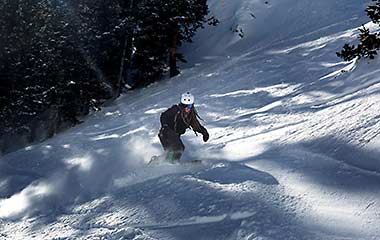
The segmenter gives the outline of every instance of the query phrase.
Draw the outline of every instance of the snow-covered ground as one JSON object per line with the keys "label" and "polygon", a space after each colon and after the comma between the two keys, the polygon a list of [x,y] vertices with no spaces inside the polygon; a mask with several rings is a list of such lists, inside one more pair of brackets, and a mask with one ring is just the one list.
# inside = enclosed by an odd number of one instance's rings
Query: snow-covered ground
{"label": "snow-covered ground", "polygon": [[[1,157],[0,162],[0,239],[205,239],[209,240],[234,239],[256,240],[289,239],[380,239],[380,78],[379,59],[369,62],[363,59],[346,64],[335,56],[345,42],[353,42],[359,26],[368,21],[363,10],[370,1],[332,0],[209,0],[212,13],[222,22],[218,27],[208,27],[199,32],[194,43],[183,48],[189,60],[181,76],[124,95],[112,105],[88,118],[86,122],[47,141]],[[198,110],[212,138],[205,144],[189,130],[183,138],[187,148],[182,160],[203,159],[203,164],[194,164],[146,166],[149,157],[162,151],[157,136],[159,125],[159,114],[178,101],[180,94],[190,90],[196,97]],[[245,36],[240,38],[236,30]]]}

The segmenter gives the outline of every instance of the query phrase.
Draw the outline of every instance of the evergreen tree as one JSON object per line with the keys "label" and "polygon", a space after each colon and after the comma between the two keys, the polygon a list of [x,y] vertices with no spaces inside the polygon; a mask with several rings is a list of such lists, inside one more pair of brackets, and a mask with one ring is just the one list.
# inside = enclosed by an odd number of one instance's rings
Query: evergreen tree
{"label": "evergreen tree", "polygon": [[[375,55],[377,55],[377,52],[380,48],[380,33],[371,33],[369,29],[365,28],[365,26],[361,26],[363,27],[359,29],[360,33],[358,37],[360,43],[356,46],[347,44],[346,43],[341,51],[336,53],[338,57],[339,57],[346,61],[350,61],[357,57],[360,58],[362,57],[367,58],[374,59]],[[380,0],[373,0],[375,3],[375,5],[371,5],[366,8],[366,12],[369,17],[373,23],[377,23],[380,27]]]}
{"label": "evergreen tree", "polygon": [[49,122],[46,126],[51,137],[65,125],[80,123],[79,117],[88,113],[92,109],[98,109],[103,100],[119,96],[125,80],[133,77],[139,87],[160,79],[169,69],[171,77],[178,74],[177,59],[184,59],[176,50],[184,41],[190,42],[196,31],[205,22],[208,11],[206,0],[178,0],[174,1],[158,0],[43,0],[0,0],[0,135],[9,134],[25,134],[30,136],[30,142],[35,139],[35,128],[31,122],[40,121],[40,125]]}
{"label": "evergreen tree", "polygon": [[[0,16],[0,42],[4,43],[0,57],[2,79],[0,88],[3,93],[0,104],[0,117],[2,117],[2,130],[6,132],[27,129],[26,124],[54,105],[62,114],[62,118],[75,123],[79,122],[76,117],[93,105],[96,99],[103,98],[105,94],[98,94],[107,87],[97,79],[83,44],[87,38],[84,31],[81,32],[81,25],[73,20],[68,11],[69,7],[60,1],[48,0],[40,0],[36,3],[35,1],[4,0],[0,8],[0,12],[5,14]],[[71,91],[73,81],[79,89],[77,93],[71,97],[67,97],[67,91]]]}
{"label": "evergreen tree", "polygon": [[139,70],[140,84],[145,85],[160,78],[162,74],[169,68],[170,76],[174,76],[179,73],[176,63],[178,58],[183,59],[182,55],[177,52],[177,47],[182,45],[184,41],[190,42],[196,31],[207,21],[206,18],[208,11],[206,0],[179,0],[175,1],[153,0],[139,0],[137,7],[138,16],[135,16],[136,24],[134,28],[135,50],[131,67]]}

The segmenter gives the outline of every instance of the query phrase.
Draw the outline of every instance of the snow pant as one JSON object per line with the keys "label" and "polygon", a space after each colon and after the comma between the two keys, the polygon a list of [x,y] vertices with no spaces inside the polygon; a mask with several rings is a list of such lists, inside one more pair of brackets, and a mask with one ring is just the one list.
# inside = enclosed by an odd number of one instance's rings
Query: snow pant
{"label": "snow pant", "polygon": [[172,162],[179,161],[185,148],[184,144],[183,143],[180,138],[180,134],[177,133],[173,130],[167,127],[161,127],[161,128],[158,135],[161,143],[165,151],[165,159]]}

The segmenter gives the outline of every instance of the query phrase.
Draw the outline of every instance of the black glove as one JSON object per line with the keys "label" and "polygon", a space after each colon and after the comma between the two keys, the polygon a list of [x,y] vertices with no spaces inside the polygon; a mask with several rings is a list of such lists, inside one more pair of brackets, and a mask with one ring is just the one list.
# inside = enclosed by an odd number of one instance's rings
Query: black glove
{"label": "black glove", "polygon": [[203,134],[202,132],[203,137],[203,141],[206,142],[208,141],[209,137],[209,135],[207,131],[206,130]]}

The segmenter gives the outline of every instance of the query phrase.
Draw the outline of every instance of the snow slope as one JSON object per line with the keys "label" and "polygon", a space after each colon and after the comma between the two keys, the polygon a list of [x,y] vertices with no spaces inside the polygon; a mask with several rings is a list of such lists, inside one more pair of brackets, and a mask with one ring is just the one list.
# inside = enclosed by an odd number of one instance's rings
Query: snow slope
{"label": "snow slope", "polygon": [[[249,240],[290,239],[380,239],[380,154],[379,59],[369,62],[362,60],[349,63],[342,62],[334,55],[346,41],[355,41],[356,28],[367,21],[363,11],[369,1],[329,0],[312,1],[308,0],[209,0],[211,11],[222,23],[217,27],[209,27],[199,32],[194,43],[183,48],[190,61],[179,77],[154,84],[143,90],[130,92],[92,116],[84,123],[50,140],[1,157],[0,164],[0,239],[245,239]],[[157,137],[160,112],[178,101],[179,94],[189,90],[196,95],[198,109],[212,138],[205,144],[190,131],[183,137],[186,147],[184,160],[205,159],[204,164],[145,166],[151,156],[162,151]],[[230,29],[242,29],[243,39]]]}

